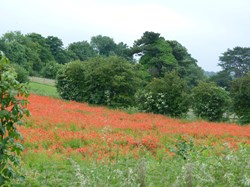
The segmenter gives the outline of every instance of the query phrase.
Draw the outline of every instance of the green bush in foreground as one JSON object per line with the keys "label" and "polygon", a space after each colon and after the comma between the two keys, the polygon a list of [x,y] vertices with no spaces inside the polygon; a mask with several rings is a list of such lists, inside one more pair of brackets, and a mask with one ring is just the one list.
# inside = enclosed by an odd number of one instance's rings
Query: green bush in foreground
{"label": "green bush in foreground", "polygon": [[[20,164],[19,156],[23,149],[23,145],[16,141],[22,139],[22,137],[17,130],[16,125],[23,125],[22,117],[29,114],[25,107],[27,103],[27,99],[28,95],[27,89],[25,85],[20,83],[16,80],[16,74],[10,65],[8,59],[3,55],[0,60],[0,105],[1,109],[0,112],[0,186],[12,178],[15,178],[19,176],[17,168]],[[23,96],[25,99],[17,98],[17,96]]]}

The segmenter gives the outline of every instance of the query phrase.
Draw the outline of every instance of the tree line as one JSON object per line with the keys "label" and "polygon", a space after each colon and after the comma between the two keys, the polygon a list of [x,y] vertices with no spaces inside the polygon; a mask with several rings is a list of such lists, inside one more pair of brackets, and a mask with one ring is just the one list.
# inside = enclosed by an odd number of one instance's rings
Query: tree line
{"label": "tree line", "polygon": [[250,48],[236,47],[225,52],[219,57],[221,69],[223,70],[210,77],[206,77],[203,70],[197,64],[197,60],[192,57],[188,52],[186,48],[177,41],[167,40],[158,33],[146,31],[139,39],[135,40],[132,48],[122,42],[116,44],[111,37],[99,35],[93,36],[89,42],[85,41],[75,42],[70,44],[64,49],[62,40],[57,37],[53,36],[44,37],[37,33],[32,33],[24,35],[19,32],[9,32],[3,35],[0,39],[0,49],[13,64],[18,74],[20,82],[25,82],[27,75],[35,76],[39,76],[56,79],[58,92],[63,99],[73,100],[112,107],[127,108],[135,108],[140,111],[164,114],[175,117],[180,117],[185,116],[191,107],[196,116],[212,121],[220,121],[224,120],[233,113],[237,114],[238,118],[241,123],[249,123],[250,117],[249,88],[245,85],[249,85],[250,53]]}

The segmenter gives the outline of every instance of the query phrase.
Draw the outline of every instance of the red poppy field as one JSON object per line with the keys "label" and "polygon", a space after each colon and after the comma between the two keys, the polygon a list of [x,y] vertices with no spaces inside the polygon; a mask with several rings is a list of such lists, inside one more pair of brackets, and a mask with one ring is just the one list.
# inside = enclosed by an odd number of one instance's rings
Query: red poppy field
{"label": "red poppy field", "polygon": [[[128,114],[122,111],[109,109],[104,107],[95,107],[82,103],[61,100],[43,96],[30,95],[28,108],[31,114],[26,120],[27,124],[18,128],[24,138],[23,142],[25,149],[23,154],[25,167],[30,169],[27,165],[31,159],[35,160],[41,155],[47,158],[47,163],[60,157],[61,163],[69,162],[79,169],[76,186],[80,186],[84,183],[87,186],[95,186],[105,181],[102,177],[106,175],[116,177],[105,182],[106,186],[132,186],[135,184],[143,184],[151,186],[164,186],[168,184],[171,186],[177,183],[181,185],[188,182],[185,171],[188,171],[189,164],[193,163],[192,177],[195,185],[204,184],[216,185],[220,181],[223,187],[229,179],[221,180],[227,172],[232,174],[237,168],[237,176],[233,176],[233,184],[241,184],[240,186],[248,185],[249,180],[248,163],[249,165],[250,126],[240,126],[235,124],[217,123],[211,123],[203,121],[197,121],[191,122],[183,120],[173,119],[160,115],[140,113],[136,114]],[[224,164],[228,165],[233,164],[232,168],[226,169],[224,174],[210,172],[214,179],[209,182],[200,183],[199,178],[202,172],[194,169],[202,164],[209,166],[210,162]],[[113,169],[129,172],[131,167],[135,177],[132,181],[132,174],[130,184],[127,180],[130,174],[124,174],[124,180],[119,178],[118,174],[110,173],[102,167],[112,165]],[[168,165],[172,173],[155,180],[158,174],[153,172],[152,168],[163,173]],[[94,178],[85,170],[86,165],[97,173]],[[131,166],[121,167],[125,160],[130,160]],[[229,155],[235,156],[236,160],[223,160]],[[239,168],[244,166],[246,170],[238,171]],[[102,176],[98,179],[93,179],[100,174]],[[93,168],[93,163],[95,163],[96,169]],[[47,181],[46,185],[52,184]],[[80,176],[84,176],[84,181]],[[45,184],[39,179],[41,184]]]}

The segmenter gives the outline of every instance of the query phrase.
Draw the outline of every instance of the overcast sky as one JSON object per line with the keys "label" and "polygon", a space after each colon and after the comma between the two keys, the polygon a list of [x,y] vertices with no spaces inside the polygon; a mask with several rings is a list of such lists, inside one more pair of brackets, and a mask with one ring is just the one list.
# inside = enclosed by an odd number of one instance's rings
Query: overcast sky
{"label": "overcast sky", "polygon": [[134,41],[140,38],[145,31],[151,31],[159,33],[167,40],[176,40],[186,47],[191,55],[198,60],[198,65],[208,71],[219,71],[220,67],[217,66],[219,56],[229,48],[231,49],[237,46],[246,47],[250,47],[250,0],[124,0],[122,1],[116,0],[20,0],[0,0],[0,5],[1,9],[0,14],[0,36],[9,31],[20,31],[24,34],[35,32],[42,34],[45,37],[51,35],[59,37],[64,43],[66,47],[69,43],[86,40],[89,42],[91,37],[99,34],[111,37],[117,42],[123,42],[132,47]]}

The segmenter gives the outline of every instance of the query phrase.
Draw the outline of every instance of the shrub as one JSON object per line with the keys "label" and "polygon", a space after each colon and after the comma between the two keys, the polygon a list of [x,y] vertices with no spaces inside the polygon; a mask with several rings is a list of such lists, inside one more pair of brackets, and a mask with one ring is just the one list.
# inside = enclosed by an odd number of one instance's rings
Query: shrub
{"label": "shrub", "polygon": [[139,78],[139,74],[135,67],[136,66],[123,58],[115,56],[111,56],[109,57],[103,57],[93,58],[86,62],[86,69],[87,67],[86,76],[86,86],[87,88],[86,99],[89,103],[94,104],[107,105],[113,107],[122,107],[131,106],[134,102],[134,96],[138,87],[140,84],[141,79]]}
{"label": "shrub", "polygon": [[58,71],[56,79],[56,87],[60,96],[64,99],[68,100],[83,101],[84,99],[86,86],[85,88],[85,70],[83,62],[79,61],[74,61],[65,65],[60,69]]}
{"label": "shrub", "polygon": [[24,83],[29,82],[29,78],[28,75],[29,75],[28,71],[27,71],[21,66],[17,64],[12,64],[12,65],[15,70],[15,71],[17,74],[16,80],[20,82],[18,83]]}
{"label": "shrub", "polygon": [[60,95],[63,99],[73,100],[78,101],[87,102],[91,104],[106,105],[114,107],[124,107],[132,105],[134,100],[134,95],[137,89],[140,84],[140,76],[134,65],[129,62],[123,58],[114,56],[108,57],[100,57],[89,59],[88,61],[82,62],[78,61],[67,64],[58,72],[57,79],[57,88]]}
{"label": "shrub", "polygon": [[234,80],[231,87],[231,92],[233,103],[233,107],[234,111],[237,115],[238,116],[241,123],[244,124],[249,124],[250,122],[250,71],[246,76]]}
{"label": "shrub", "polygon": [[139,90],[136,95],[137,105],[138,103],[138,108],[146,112],[150,112],[160,114],[164,114],[169,115],[174,117],[178,117],[186,113],[188,109],[189,105],[187,93],[187,85],[185,81],[178,76],[176,72],[173,72],[165,74],[164,78],[158,79],[154,79],[148,84],[144,90]]}
{"label": "shrub", "polygon": [[200,117],[210,121],[219,121],[223,120],[223,115],[227,112],[230,107],[230,100],[229,93],[222,88],[215,85],[214,83],[200,82],[199,85],[192,90],[192,107],[195,114]]}
{"label": "shrub", "polygon": [[58,62],[52,61],[51,61],[47,63],[42,69],[41,73],[43,77],[51,79],[55,79],[58,71],[62,66],[63,65],[56,63]]}
{"label": "shrub", "polygon": [[7,181],[18,176],[20,176],[17,171],[17,168],[20,164],[19,156],[24,147],[16,140],[20,140],[22,137],[18,131],[16,125],[23,125],[22,117],[29,114],[25,107],[27,103],[26,99],[28,96],[27,87],[23,84],[19,83],[16,79],[16,73],[9,64],[8,59],[3,55],[1,55],[0,64],[0,108],[1,106],[0,115],[0,187]]}

